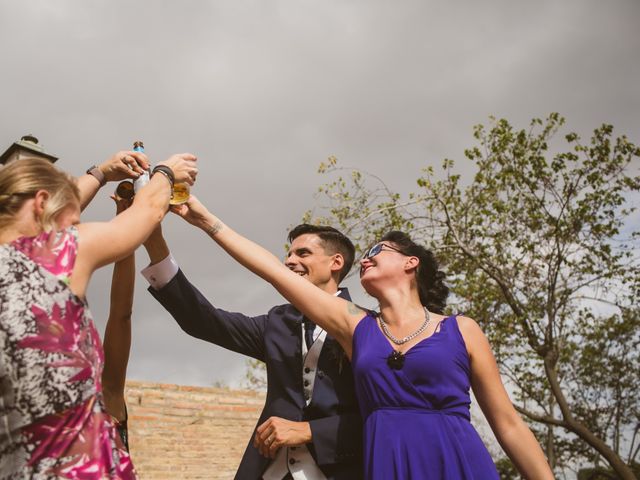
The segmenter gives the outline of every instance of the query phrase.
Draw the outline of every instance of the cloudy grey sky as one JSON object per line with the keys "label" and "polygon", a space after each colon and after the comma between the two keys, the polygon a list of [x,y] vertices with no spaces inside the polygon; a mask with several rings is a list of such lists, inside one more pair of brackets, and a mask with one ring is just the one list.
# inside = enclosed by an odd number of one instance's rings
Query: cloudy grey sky
{"label": "cloudy grey sky", "polygon": [[[48,151],[61,157],[57,165],[76,174],[141,138],[153,160],[159,161],[176,152],[189,151],[199,156],[200,172],[194,192],[227,223],[281,255],[286,233],[314,203],[314,190],[327,179],[316,174],[317,164],[333,154],[345,165],[363,168],[384,178],[394,190],[409,191],[422,167],[439,164],[444,157],[462,160],[463,149],[473,144],[471,128],[493,114],[525,127],[530,118],[558,111],[567,117],[569,128],[586,136],[604,121],[637,142],[640,122],[640,2],[579,0],[524,2],[509,0],[408,1],[350,0],[235,0],[164,2],[145,0],[0,0],[0,145],[2,149],[28,132],[37,136]],[[243,378],[244,358],[186,336],[148,293],[140,276],[135,297],[133,344],[129,378],[203,386],[220,380],[236,386]],[[163,224],[174,254],[191,280],[218,306],[257,315],[282,300],[274,290],[226,258],[208,238],[172,215]],[[111,268],[96,273],[88,294],[93,313],[101,330],[107,315]],[[84,215],[83,220],[110,219],[113,209],[105,188]],[[349,284],[359,303],[372,305],[353,281]],[[141,251],[137,266],[147,264]]]}

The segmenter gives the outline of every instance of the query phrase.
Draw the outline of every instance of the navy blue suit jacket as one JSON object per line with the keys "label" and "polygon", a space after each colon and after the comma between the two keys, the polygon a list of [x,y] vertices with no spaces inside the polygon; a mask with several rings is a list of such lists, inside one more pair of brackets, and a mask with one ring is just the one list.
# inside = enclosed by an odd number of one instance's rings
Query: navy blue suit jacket
{"label": "navy blue suit jacket", "polygon": [[[310,404],[306,407],[302,382],[302,315],[290,304],[273,307],[267,314],[252,317],[215,308],[179,270],[175,277],[159,291],[149,287],[150,293],[165,307],[184,331],[190,335],[262,361],[266,363],[268,389],[264,408],[258,421],[258,426],[273,415],[294,421],[309,421],[312,433],[312,444],[308,445],[310,452],[328,479],[351,480],[363,478],[362,467],[362,423],[355,393],[351,366],[336,340],[327,335],[319,358],[313,394]],[[262,456],[254,446],[251,436],[235,478],[243,480],[260,479],[271,460]],[[342,288],[340,296],[350,300],[348,292]]]}

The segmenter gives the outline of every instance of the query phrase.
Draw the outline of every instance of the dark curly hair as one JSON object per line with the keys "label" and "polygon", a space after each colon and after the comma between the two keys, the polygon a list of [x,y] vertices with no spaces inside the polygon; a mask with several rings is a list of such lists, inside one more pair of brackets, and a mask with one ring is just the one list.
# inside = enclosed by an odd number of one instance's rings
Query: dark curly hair
{"label": "dark curly hair", "polygon": [[307,224],[300,224],[295,227],[289,232],[288,241],[291,243],[298,237],[304,234],[312,234],[318,236],[322,241],[326,252],[330,254],[340,253],[343,257],[344,261],[344,265],[340,272],[339,283],[344,279],[352,268],[355,257],[355,248],[351,240],[338,230],[330,226],[326,226]]}
{"label": "dark curly hair", "polygon": [[415,243],[406,233],[399,231],[391,231],[382,236],[381,241],[391,242],[400,249],[403,254],[416,257],[420,260],[416,275],[420,300],[423,305],[430,311],[437,313],[442,314],[446,304],[446,300],[449,294],[449,289],[444,282],[445,277],[445,273],[439,269],[438,262],[433,253],[422,246]]}

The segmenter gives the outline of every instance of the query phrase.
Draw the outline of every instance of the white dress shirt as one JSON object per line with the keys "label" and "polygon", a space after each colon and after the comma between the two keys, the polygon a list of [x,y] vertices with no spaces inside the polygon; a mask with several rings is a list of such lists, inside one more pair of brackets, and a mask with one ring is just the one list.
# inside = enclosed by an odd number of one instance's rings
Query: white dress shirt
{"label": "white dress shirt", "polygon": [[166,258],[156,264],[150,265],[143,269],[141,273],[152,287],[156,290],[159,290],[170,282],[173,277],[178,273],[179,268],[177,263],[170,253]]}

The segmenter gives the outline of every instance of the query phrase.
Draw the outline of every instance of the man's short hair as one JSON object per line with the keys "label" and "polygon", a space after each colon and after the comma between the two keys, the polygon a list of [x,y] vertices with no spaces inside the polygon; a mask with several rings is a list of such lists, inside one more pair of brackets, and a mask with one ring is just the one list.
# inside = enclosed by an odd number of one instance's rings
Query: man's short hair
{"label": "man's short hair", "polygon": [[330,254],[340,253],[344,259],[344,265],[340,272],[339,283],[345,278],[351,269],[355,258],[355,248],[351,240],[342,233],[333,227],[308,224],[300,224],[295,227],[289,232],[288,241],[291,243],[298,237],[305,234],[312,234],[317,236],[322,240],[325,251]]}

